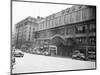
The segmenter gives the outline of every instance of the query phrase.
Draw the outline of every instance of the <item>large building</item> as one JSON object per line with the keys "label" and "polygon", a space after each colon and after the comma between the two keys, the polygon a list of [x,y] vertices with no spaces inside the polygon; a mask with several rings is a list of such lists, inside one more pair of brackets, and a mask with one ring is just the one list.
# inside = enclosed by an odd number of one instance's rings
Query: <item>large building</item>
{"label": "large building", "polygon": [[[36,41],[37,41],[38,46],[42,46],[46,43],[56,45],[58,48],[58,52],[57,52],[58,54],[56,55],[65,56],[70,56],[72,52],[74,49],[78,49],[79,47],[79,50],[87,55],[89,55],[89,50],[94,52],[90,52],[90,53],[94,53],[95,56],[96,44],[96,7],[94,6],[88,6],[80,5],[78,6],[73,6],[70,8],[68,8],[57,13],[50,15],[43,19],[38,21],[38,26],[36,30],[35,31],[37,35],[36,37],[37,37]],[[90,54],[90,58],[91,56],[92,55],[94,54]]]}
{"label": "large building", "polygon": [[[57,47],[57,55],[62,56],[71,56],[73,50],[77,49],[79,50],[86,55],[92,57],[90,56],[94,56],[95,58],[96,44],[96,7],[94,6],[77,5],[76,5],[69,8],[68,8],[59,12],[52,14],[44,18],[37,17],[39,18],[35,19],[32,20],[34,20],[31,24],[31,25],[28,25],[26,21],[28,21],[30,23],[29,20],[24,20],[25,22],[22,21],[17,24],[16,27],[17,32],[16,30],[18,36],[17,37],[17,43],[20,39],[19,45],[23,44],[21,43],[24,39],[32,41],[32,39],[34,40],[33,44],[35,44],[37,46],[44,46],[46,42],[49,45],[56,45]],[[22,34],[24,37],[21,37]],[[28,35],[27,37],[24,36]],[[23,22],[24,24],[24,25],[22,24]],[[34,29],[34,33],[33,31]],[[33,36],[35,37],[32,37]]]}
{"label": "large building", "polygon": [[30,17],[28,17],[25,19],[16,24],[16,48],[21,48],[22,45],[30,45],[28,46],[32,45],[33,40],[34,41],[33,37],[34,39],[34,34],[33,34],[35,30],[36,25],[37,27],[36,19],[29,16]]}

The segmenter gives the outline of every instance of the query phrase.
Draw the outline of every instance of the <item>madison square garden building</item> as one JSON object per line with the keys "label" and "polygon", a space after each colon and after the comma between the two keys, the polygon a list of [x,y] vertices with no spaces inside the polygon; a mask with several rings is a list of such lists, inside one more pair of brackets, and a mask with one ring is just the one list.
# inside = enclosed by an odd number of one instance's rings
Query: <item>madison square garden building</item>
{"label": "madison square garden building", "polygon": [[29,17],[23,20],[16,24],[16,48],[20,48],[25,45],[28,47],[27,51],[30,48],[41,47],[45,47],[49,45],[55,45],[57,48],[57,52],[56,56],[72,57],[71,56],[74,50],[78,50],[86,55],[87,59],[91,58],[95,59],[96,53],[96,7],[94,6],[76,5],[75,5],[71,7],[53,14],[52,14],[48,16],[43,18],[38,16],[39,17],[35,18]]}

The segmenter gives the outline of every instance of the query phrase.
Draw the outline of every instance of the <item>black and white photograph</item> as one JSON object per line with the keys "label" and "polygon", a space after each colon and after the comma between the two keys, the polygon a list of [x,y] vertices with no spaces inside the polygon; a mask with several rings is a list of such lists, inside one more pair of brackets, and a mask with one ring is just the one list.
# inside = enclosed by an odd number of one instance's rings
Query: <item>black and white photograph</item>
{"label": "black and white photograph", "polygon": [[89,5],[62,3],[46,2],[32,1],[12,0],[11,3],[11,51],[11,74],[29,74],[49,72],[71,71],[78,70],[96,70],[96,6],[94,5]]}

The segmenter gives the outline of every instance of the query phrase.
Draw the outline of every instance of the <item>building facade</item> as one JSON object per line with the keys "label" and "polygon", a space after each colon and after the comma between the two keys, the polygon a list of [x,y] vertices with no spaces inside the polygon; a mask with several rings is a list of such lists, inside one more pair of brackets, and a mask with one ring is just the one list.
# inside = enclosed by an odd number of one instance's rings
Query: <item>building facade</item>
{"label": "building facade", "polygon": [[94,55],[95,58],[96,44],[96,7],[94,6],[88,6],[80,5],[78,6],[73,6],[70,8],[68,8],[57,13],[50,15],[43,19],[38,21],[38,26],[35,30],[36,36],[36,41],[38,45],[38,46],[42,46],[46,43],[45,42],[49,44],[56,45],[58,48],[58,52],[57,52],[59,56],[71,56],[72,53],[74,49],[78,49],[79,47],[79,50],[83,53],[84,53],[89,56],[89,49],[90,51],[90,57]]}
{"label": "building facade", "polygon": [[36,19],[31,17],[27,17],[27,18],[23,20],[16,24],[16,48],[21,48],[22,45],[27,45],[31,46],[33,41],[34,41],[33,36],[34,38],[34,34],[33,34],[35,30],[36,25],[37,27]]}
{"label": "building facade", "polygon": [[42,18],[38,17],[37,19],[29,17],[16,24],[16,43],[16,47],[17,45],[20,49],[21,47],[21,45],[26,43],[27,45],[27,42],[31,42],[31,45],[35,47],[38,46],[38,47],[42,47],[46,44],[50,45],[54,45],[57,46],[57,55],[60,56],[71,56],[74,50],[80,50],[80,52],[84,53],[87,57],[87,58],[91,57],[90,58],[94,56],[95,58],[96,52],[96,7],[94,6],[76,5],[69,8],[68,8],[59,12],[52,14],[44,18]]}

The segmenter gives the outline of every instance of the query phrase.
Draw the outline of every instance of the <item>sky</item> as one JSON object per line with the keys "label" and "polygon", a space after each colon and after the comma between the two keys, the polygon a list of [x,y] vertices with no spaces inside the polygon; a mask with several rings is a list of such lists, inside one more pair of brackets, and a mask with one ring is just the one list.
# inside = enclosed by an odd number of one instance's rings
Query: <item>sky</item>
{"label": "sky", "polygon": [[68,5],[58,4],[54,4],[40,3],[35,3],[31,2],[33,3],[29,2],[19,2],[13,1],[12,4],[12,29],[13,33],[15,29],[15,24],[28,17],[29,16],[36,18],[37,18],[37,16],[45,17],[54,13],[56,13],[67,8],[72,6],[73,5]]}

